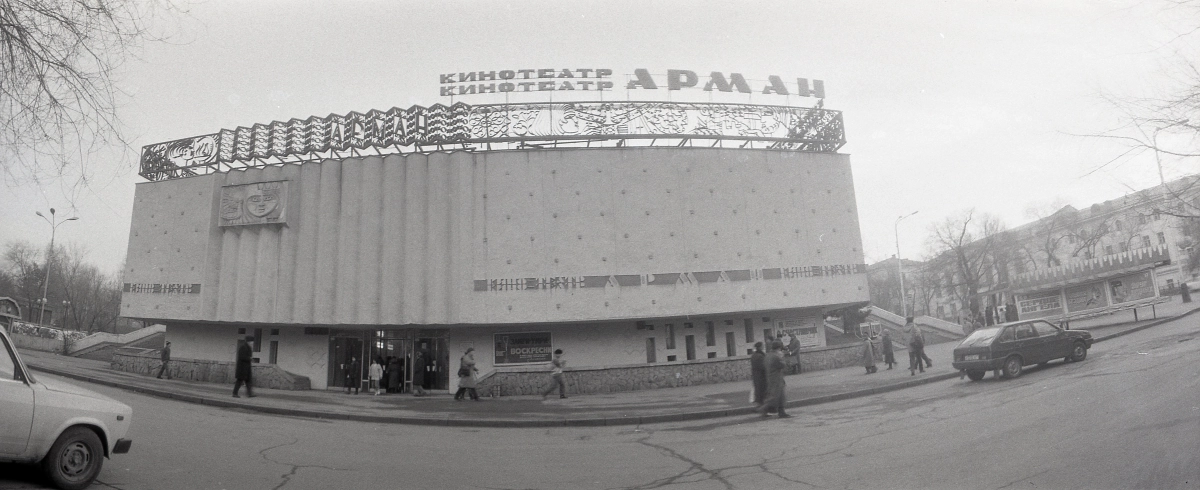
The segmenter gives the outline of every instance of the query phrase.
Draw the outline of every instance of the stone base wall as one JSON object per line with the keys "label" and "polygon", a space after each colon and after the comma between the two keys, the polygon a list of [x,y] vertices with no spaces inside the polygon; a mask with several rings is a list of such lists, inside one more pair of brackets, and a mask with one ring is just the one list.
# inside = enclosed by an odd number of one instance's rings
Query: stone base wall
{"label": "stone base wall", "polygon": [[[589,394],[644,390],[750,380],[749,355],[714,359],[705,359],[667,364],[654,364],[576,368],[569,368],[564,371],[568,394]],[[550,384],[548,365],[502,368],[482,377],[478,383],[480,394],[502,396],[541,394]],[[802,370],[821,370],[863,365],[862,343],[832,347],[817,348],[800,351]]]}
{"label": "stone base wall", "polygon": [[56,353],[62,354],[65,345],[63,339],[47,338],[16,334],[11,334],[10,337],[16,348]]}
{"label": "stone base wall", "polygon": [[[235,363],[218,361],[190,359],[171,359],[168,370],[173,378],[188,380],[232,385],[235,381]],[[286,390],[310,390],[311,386],[309,378],[287,372],[275,365],[267,364],[254,364],[252,368],[252,386]],[[162,364],[157,350],[143,353],[119,352],[114,354],[110,367],[114,370],[141,374],[149,376],[156,376]]]}

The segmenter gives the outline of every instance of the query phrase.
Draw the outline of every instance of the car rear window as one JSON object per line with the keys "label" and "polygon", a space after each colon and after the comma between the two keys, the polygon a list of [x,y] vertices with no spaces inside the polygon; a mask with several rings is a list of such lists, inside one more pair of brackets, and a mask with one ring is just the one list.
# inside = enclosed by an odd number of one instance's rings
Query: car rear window
{"label": "car rear window", "polygon": [[1000,328],[984,328],[973,332],[958,345],[961,347],[983,346],[990,345],[1000,331]]}

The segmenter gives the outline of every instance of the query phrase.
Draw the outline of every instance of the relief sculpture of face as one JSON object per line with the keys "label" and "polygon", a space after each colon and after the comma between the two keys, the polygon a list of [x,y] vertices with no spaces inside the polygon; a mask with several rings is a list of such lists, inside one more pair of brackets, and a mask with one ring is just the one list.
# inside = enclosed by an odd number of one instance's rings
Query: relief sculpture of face
{"label": "relief sculpture of face", "polygon": [[279,188],[277,184],[271,183],[263,183],[247,187],[247,195],[245,199],[246,211],[251,215],[258,218],[264,218],[270,214],[278,208],[279,192]]}

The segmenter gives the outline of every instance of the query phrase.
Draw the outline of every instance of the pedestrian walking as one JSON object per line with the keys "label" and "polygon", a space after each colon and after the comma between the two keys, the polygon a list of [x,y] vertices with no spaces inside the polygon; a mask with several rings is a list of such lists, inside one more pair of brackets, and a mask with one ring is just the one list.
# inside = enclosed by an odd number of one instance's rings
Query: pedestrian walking
{"label": "pedestrian walking", "polygon": [[381,382],[383,375],[383,369],[378,355],[370,364],[368,373],[369,381],[369,389],[373,391],[376,396],[380,395],[381,389]]}
{"label": "pedestrian walking", "polygon": [[791,417],[785,412],[786,396],[786,383],[784,377],[786,366],[783,356],[784,344],[777,340],[772,342],[770,352],[765,359],[765,364],[767,376],[767,396],[764,401],[764,405],[760,409],[763,417],[767,417],[771,411],[776,411],[781,419]]}
{"label": "pedestrian walking", "polygon": [[240,341],[236,351],[235,374],[235,384],[233,392],[233,397],[240,398],[239,393],[241,386],[244,384],[246,388],[247,397],[252,397],[256,396],[252,392],[252,372],[251,365],[253,352],[250,344],[255,337],[247,335],[245,339]]}
{"label": "pedestrian walking", "polygon": [[426,368],[426,361],[427,353],[422,349],[418,349],[414,352],[412,372],[412,391],[414,396],[425,396],[426,394],[424,387]]}
{"label": "pedestrian walking", "polygon": [[459,388],[455,396],[455,401],[462,401],[468,394],[473,401],[480,401],[476,388],[477,388],[475,374],[478,370],[475,366],[476,362],[473,355],[474,348],[470,346],[460,360],[460,367],[458,372],[459,382]]}
{"label": "pedestrian walking", "polygon": [[896,363],[894,353],[892,339],[890,333],[890,329],[884,329],[882,336],[882,349],[884,357],[884,362],[888,365],[887,369],[889,370],[893,369],[893,365]]}
{"label": "pedestrian walking", "polygon": [[757,342],[753,345],[755,349],[750,358],[752,379],[752,387],[753,395],[752,400],[755,405],[760,407],[763,405],[767,390],[767,374],[765,364],[766,353],[763,350],[763,342]]}
{"label": "pedestrian walking", "polygon": [[910,375],[914,375],[918,369],[923,373],[925,369],[925,365],[922,360],[932,368],[932,362],[924,353],[923,349],[924,345],[924,341],[923,334],[920,329],[913,321],[913,317],[910,316],[906,318],[906,323],[904,332],[906,342],[909,348],[910,371]]}
{"label": "pedestrian walking", "polygon": [[553,358],[550,365],[551,369],[551,382],[548,388],[543,392],[542,396],[543,400],[557,387],[558,388],[561,400],[567,398],[565,394],[566,389],[564,377],[564,369],[566,361],[563,357],[563,351],[557,348],[554,352]]}
{"label": "pedestrian walking", "polygon": [[877,356],[874,341],[874,337],[868,337],[864,340],[863,351],[864,364],[866,369],[866,374],[872,374],[877,372],[876,361]]}
{"label": "pedestrian walking", "polygon": [[346,393],[349,394],[353,388],[353,390],[355,395],[359,394],[359,392],[361,381],[361,365],[355,356],[352,356],[349,363],[342,364],[345,371],[345,381]]}
{"label": "pedestrian walking", "polygon": [[157,378],[161,379],[164,373],[166,374],[168,380],[172,380],[172,375],[168,368],[171,357],[171,342],[166,341],[161,353],[161,367],[158,373]]}

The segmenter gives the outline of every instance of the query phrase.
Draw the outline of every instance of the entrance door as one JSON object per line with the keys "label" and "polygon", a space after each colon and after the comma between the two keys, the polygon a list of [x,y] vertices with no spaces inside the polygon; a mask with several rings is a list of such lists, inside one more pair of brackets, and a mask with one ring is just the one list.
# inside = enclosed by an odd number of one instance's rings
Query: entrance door
{"label": "entrance door", "polygon": [[429,355],[423,355],[423,365],[413,366],[413,369],[424,369],[424,378],[423,387],[428,390],[449,390],[449,373],[450,357],[445,338],[418,338],[414,349],[420,349]]}
{"label": "entrance door", "polygon": [[329,387],[346,387],[346,367],[350,362],[352,357],[358,359],[360,368],[360,379],[366,379],[362,376],[363,356],[363,339],[359,337],[351,337],[335,336],[330,338],[329,356],[330,362],[328,370],[329,376],[327,382]]}
{"label": "entrance door", "polygon": [[372,359],[379,360],[384,372],[381,382],[382,388],[389,393],[408,393],[407,383],[411,378],[408,365],[411,354],[411,340],[394,338],[377,338]]}
{"label": "entrance door", "polygon": [[687,360],[696,360],[695,336],[693,335],[685,335],[686,357]]}

